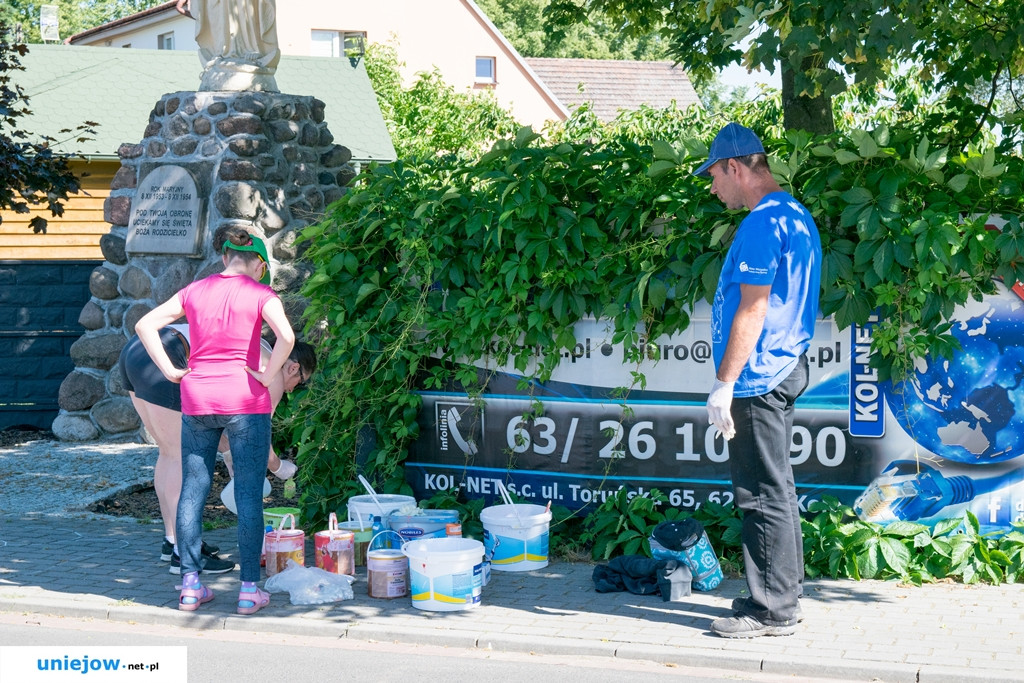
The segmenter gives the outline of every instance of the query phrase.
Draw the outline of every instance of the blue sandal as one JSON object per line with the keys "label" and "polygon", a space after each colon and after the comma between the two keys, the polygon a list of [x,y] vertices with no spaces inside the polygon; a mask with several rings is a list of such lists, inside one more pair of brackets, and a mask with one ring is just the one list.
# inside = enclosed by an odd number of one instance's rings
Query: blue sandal
{"label": "blue sandal", "polygon": [[199,609],[200,605],[210,601],[214,598],[213,590],[201,585],[197,588],[182,588],[179,598],[178,609],[185,611],[195,611]]}

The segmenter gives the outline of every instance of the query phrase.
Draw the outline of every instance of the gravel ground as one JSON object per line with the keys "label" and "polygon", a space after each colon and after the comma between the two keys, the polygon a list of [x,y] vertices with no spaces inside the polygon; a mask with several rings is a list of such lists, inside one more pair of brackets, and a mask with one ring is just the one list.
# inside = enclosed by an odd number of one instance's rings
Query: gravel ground
{"label": "gravel ground", "polygon": [[72,516],[90,517],[95,515],[84,509],[92,503],[133,487],[148,485],[152,482],[157,449],[150,444],[98,442],[75,443],[50,440],[37,440],[17,444],[0,446],[0,515],[5,517]]}

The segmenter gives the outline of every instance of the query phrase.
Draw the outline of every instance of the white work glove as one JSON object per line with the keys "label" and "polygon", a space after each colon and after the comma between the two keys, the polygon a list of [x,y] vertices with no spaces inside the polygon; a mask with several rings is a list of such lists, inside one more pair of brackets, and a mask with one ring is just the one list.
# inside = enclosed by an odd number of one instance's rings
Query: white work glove
{"label": "white work glove", "polygon": [[735,436],[735,428],[731,413],[731,406],[735,382],[724,382],[716,379],[707,399],[707,406],[710,423],[716,427],[727,441]]}
{"label": "white work glove", "polygon": [[295,474],[297,470],[297,466],[294,462],[280,458],[280,464],[278,468],[271,473],[282,480],[287,480],[292,478]]}

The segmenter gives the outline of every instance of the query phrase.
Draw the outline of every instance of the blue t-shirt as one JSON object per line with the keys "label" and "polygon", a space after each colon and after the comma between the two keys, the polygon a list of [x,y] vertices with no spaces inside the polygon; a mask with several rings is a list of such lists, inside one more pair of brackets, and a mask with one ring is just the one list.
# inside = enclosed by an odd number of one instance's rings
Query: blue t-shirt
{"label": "blue t-shirt", "polygon": [[740,285],[772,285],[764,327],[749,361],[736,382],[734,397],[749,397],[768,393],[781,383],[793,370],[799,358],[807,349],[813,333],[818,311],[822,252],[818,230],[809,211],[788,193],[780,191],[766,195],[741,223],[724,262],[713,304],[711,333],[715,366],[719,367],[727,346],[734,316],[741,300]]}

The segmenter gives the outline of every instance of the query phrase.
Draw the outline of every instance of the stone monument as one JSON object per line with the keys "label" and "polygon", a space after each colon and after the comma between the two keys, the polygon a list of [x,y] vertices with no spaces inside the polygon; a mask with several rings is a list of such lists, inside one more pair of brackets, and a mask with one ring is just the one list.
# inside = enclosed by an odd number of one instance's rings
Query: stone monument
{"label": "stone monument", "polygon": [[[325,104],[314,97],[276,93],[273,76],[278,57],[273,19],[273,2],[266,0],[192,0],[191,11],[202,18],[196,34],[212,37],[200,47],[206,67],[203,85],[219,84],[222,88],[165,94],[155,105],[140,142],[122,144],[118,152],[121,162],[103,211],[111,230],[99,240],[105,262],[94,270],[90,279],[91,300],[84,307],[78,320],[88,331],[70,347],[75,369],[63,380],[58,398],[61,410],[51,429],[62,440],[85,440],[134,433],[140,425],[117,365],[119,352],[133,334],[136,321],[188,283],[223,269],[220,255],[212,251],[212,235],[221,224],[237,223],[266,239],[271,254],[274,288],[280,294],[292,324],[299,329],[304,303],[298,293],[311,268],[297,259],[303,251],[296,232],[320,219],[326,206],[343,195],[345,186],[354,176],[349,149],[335,143],[325,121]],[[216,37],[230,34],[240,16],[254,22],[245,28],[245,40],[228,41],[244,55],[226,54],[228,44]]]}

